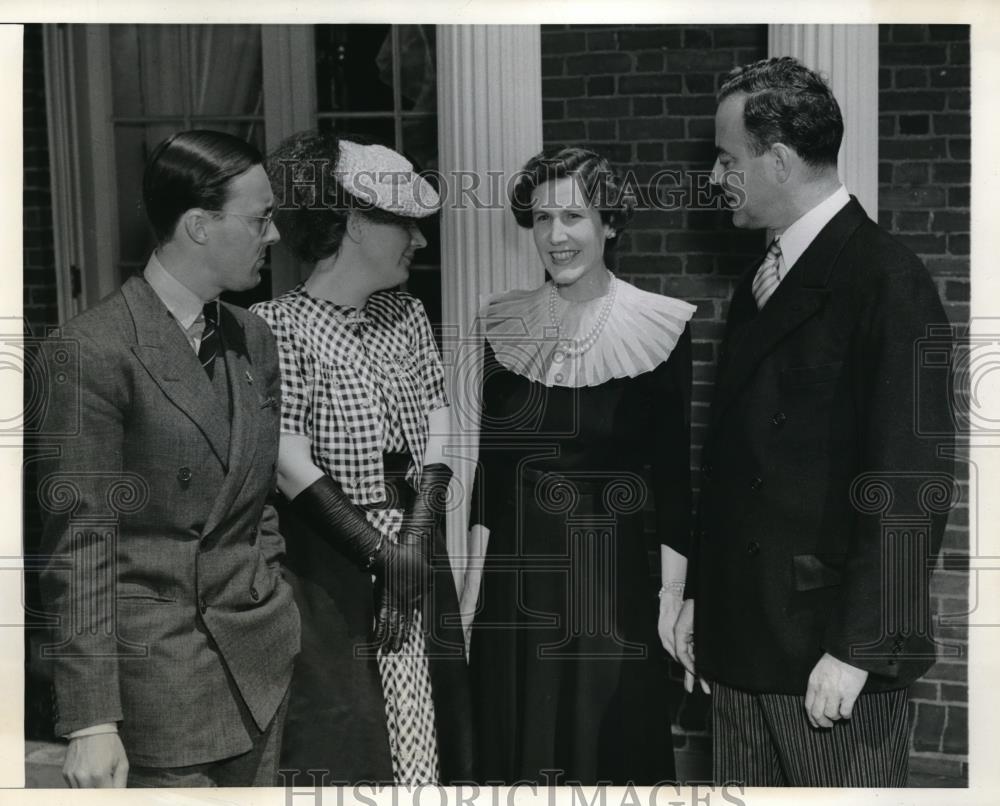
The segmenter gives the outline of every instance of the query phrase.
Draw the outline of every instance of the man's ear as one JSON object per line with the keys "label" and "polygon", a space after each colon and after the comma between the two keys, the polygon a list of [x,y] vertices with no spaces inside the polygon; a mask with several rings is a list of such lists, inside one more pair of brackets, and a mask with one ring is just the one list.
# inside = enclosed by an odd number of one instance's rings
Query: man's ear
{"label": "man's ear", "polygon": [[790,148],[781,142],[773,144],[770,148],[770,152],[773,162],[773,166],[776,180],[780,183],[785,183],[791,177],[793,169],[793,161],[797,159],[796,153]]}
{"label": "man's ear", "polygon": [[209,214],[204,211],[197,208],[188,210],[182,215],[178,226],[182,227],[189,239],[198,244],[203,244],[207,242],[209,236],[208,229]]}

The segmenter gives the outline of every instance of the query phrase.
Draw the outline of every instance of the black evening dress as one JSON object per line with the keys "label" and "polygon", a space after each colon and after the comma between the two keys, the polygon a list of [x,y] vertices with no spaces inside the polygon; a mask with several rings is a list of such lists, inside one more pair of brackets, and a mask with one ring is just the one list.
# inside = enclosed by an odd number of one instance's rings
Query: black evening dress
{"label": "black evening dress", "polygon": [[[685,323],[694,307],[670,299],[680,311],[668,356],[647,371],[579,387],[552,385],[525,376],[501,362],[487,334],[484,364],[480,456],[471,522],[485,525],[490,532],[470,648],[480,779],[488,783],[532,781],[554,785],[607,783],[645,785],[675,780],[668,697],[668,658],[657,635],[658,542],[686,554],[690,519],[690,422],[691,340]],[[630,296],[659,297],[628,286]]]}

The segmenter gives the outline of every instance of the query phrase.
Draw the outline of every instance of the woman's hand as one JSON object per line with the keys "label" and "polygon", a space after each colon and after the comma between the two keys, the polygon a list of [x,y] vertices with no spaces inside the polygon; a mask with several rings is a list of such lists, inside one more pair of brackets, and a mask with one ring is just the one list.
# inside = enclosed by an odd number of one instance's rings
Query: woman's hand
{"label": "woman's hand", "polygon": [[687,568],[687,558],[668,545],[661,544],[660,550],[662,586],[660,592],[658,631],[661,642],[664,648],[675,660],[679,660],[678,651],[674,637],[674,627],[683,602],[684,584]]}
{"label": "woman's hand", "polygon": [[424,466],[419,490],[411,507],[405,514],[397,538],[397,544],[385,544],[387,554],[383,572],[380,576],[379,606],[375,638],[385,651],[398,652],[406,642],[413,622],[413,614],[420,606],[422,598],[429,592],[432,582],[431,562],[435,530],[443,530],[448,490],[453,471],[449,466],[439,462]]}
{"label": "woman's hand", "polygon": [[466,647],[469,647],[472,626],[477,608],[487,546],[490,532],[488,528],[480,524],[475,524],[470,527],[467,542],[467,564],[460,599],[460,612],[463,625]]}
{"label": "woman's hand", "polygon": [[683,603],[682,591],[664,587],[661,591],[659,601],[658,632],[662,645],[674,660],[678,660],[678,656],[675,643],[674,628]]}
{"label": "woman's hand", "polygon": [[385,543],[383,560],[376,568],[378,599],[379,600],[374,640],[387,652],[399,652],[406,642],[413,624],[415,611],[420,607],[420,602],[431,586],[431,569],[426,557],[423,542],[419,540],[413,542]]}

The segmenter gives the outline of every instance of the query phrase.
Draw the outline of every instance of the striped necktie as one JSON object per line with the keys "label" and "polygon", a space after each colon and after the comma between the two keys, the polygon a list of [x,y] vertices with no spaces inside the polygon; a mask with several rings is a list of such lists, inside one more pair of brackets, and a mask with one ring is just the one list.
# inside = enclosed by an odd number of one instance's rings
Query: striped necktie
{"label": "striped necktie", "polygon": [[215,359],[219,351],[220,339],[218,328],[218,303],[214,300],[204,305],[202,314],[204,319],[204,329],[202,333],[198,354],[198,358],[210,379],[214,376]]}
{"label": "striped necktie", "polygon": [[752,286],[752,292],[757,304],[758,309],[762,309],[779,284],[781,279],[779,272],[779,267],[781,255],[781,249],[777,237],[772,242],[761,264],[756,273]]}

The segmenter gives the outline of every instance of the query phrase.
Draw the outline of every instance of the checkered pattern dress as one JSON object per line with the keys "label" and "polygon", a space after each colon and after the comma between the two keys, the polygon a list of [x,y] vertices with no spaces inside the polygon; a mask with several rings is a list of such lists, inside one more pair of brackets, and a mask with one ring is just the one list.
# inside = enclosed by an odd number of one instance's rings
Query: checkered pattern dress
{"label": "checkered pattern dress", "polygon": [[[428,413],[447,404],[442,366],[423,305],[406,293],[387,291],[372,295],[362,310],[311,297],[302,286],[251,309],[268,322],[277,340],[282,381],[281,432],[310,437],[312,461],[341,485],[357,505],[379,504],[385,500],[383,452],[409,452],[414,458],[405,477],[417,488],[427,437]],[[440,778],[431,686],[420,613],[408,640],[399,654],[379,654],[378,663],[383,690],[394,777],[397,783],[436,783]],[[371,509],[365,515],[373,526],[393,541],[402,523],[403,511],[395,508]]]}

